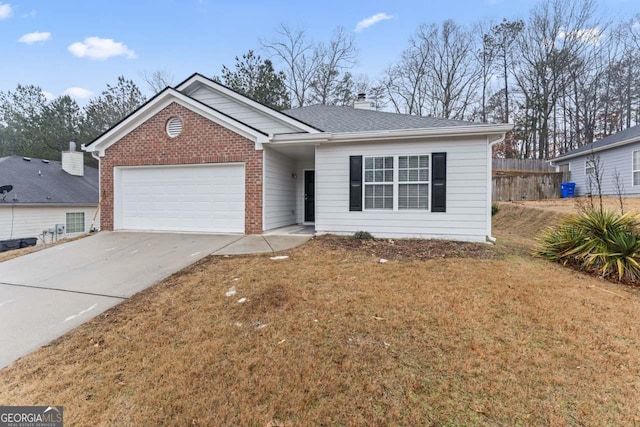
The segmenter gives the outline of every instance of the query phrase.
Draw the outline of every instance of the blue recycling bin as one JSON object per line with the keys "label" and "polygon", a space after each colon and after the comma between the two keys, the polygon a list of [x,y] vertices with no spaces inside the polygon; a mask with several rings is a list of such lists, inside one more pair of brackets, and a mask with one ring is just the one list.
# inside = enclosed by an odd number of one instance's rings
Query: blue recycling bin
{"label": "blue recycling bin", "polygon": [[571,198],[575,196],[575,188],[576,184],[572,182],[564,182],[566,183],[561,183],[561,198]]}

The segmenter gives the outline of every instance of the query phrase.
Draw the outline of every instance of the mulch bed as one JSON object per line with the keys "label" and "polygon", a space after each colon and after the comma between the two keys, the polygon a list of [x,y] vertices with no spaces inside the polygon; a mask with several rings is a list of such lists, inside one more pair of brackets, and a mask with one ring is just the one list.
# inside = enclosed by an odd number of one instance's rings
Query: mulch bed
{"label": "mulch bed", "polygon": [[506,255],[503,250],[493,245],[432,239],[359,239],[348,236],[325,235],[316,237],[317,243],[332,250],[343,249],[362,252],[372,256],[390,260],[426,260],[448,258],[461,258],[494,259],[502,258]]}

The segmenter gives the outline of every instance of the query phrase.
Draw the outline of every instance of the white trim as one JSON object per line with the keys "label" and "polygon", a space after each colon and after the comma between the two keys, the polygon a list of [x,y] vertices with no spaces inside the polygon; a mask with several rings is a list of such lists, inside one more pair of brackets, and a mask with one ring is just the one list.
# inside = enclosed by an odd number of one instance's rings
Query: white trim
{"label": "white trim", "polygon": [[640,182],[637,184],[635,184],[634,175],[635,177],[635,172],[640,172],[640,169],[636,170],[634,168],[634,161],[635,153],[640,153],[640,150],[635,150],[633,151],[632,152],[632,163],[631,170],[632,174],[631,179],[632,187],[635,187],[640,186]]}
{"label": "white trim", "polygon": [[[408,212],[421,211],[427,213],[437,213],[432,211],[431,201],[432,193],[432,181],[431,177],[432,169],[432,156],[433,152],[429,152],[413,153],[404,153],[389,155],[363,155],[362,176],[362,212],[369,212],[374,211],[387,212],[391,211],[396,212]],[[393,181],[373,182],[368,183],[368,185],[391,185],[393,189],[393,194],[392,209],[378,208],[366,209],[366,189],[367,183],[365,178],[366,166],[366,158],[386,158],[390,156],[393,160]],[[411,181],[399,181],[399,157],[418,157],[420,156],[427,156],[429,160],[428,168],[429,174],[427,182]],[[399,208],[399,186],[405,184],[405,185],[418,184],[427,184],[429,188],[427,202],[428,208]],[[386,167],[382,170],[388,170]]]}
{"label": "white trim", "polygon": [[83,145],[82,150],[90,152],[97,152],[100,157],[105,157],[105,150],[125,136],[145,121],[162,110],[172,103],[176,103],[218,124],[255,142],[256,144],[256,149],[262,149],[262,143],[269,141],[267,136],[234,119],[228,117],[205,105],[200,103],[173,89],[168,88],[154,99],[142,107],[87,146]]}
{"label": "white trim", "polygon": [[203,85],[209,88],[263,113],[282,123],[289,125],[310,133],[319,133],[320,131],[308,125],[282,113],[272,109],[211,80],[198,74],[196,74],[175,88],[179,91],[189,95],[195,91],[194,86],[198,84]]}
{"label": "white trim", "polygon": [[492,171],[492,150],[493,146],[504,141],[506,137],[506,133],[497,139],[491,140],[491,138],[487,137],[487,208],[486,239],[488,243],[496,243],[496,238],[492,234],[492,216],[491,212],[492,208],[492,192],[493,188]]}
{"label": "white trim", "polygon": [[452,127],[423,128],[417,129],[388,130],[360,132],[333,133],[327,132],[312,134],[284,134],[274,135],[268,143],[275,145],[295,144],[312,145],[326,143],[371,142],[391,140],[436,138],[443,137],[448,137],[488,135],[502,135],[512,129],[513,125],[508,124],[506,125],[476,125]]}

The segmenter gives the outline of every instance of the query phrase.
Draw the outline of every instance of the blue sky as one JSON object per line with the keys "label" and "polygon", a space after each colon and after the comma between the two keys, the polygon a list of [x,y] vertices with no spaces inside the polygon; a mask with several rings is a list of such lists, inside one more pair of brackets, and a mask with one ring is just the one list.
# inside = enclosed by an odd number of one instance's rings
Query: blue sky
{"label": "blue sky", "polygon": [[[46,93],[56,96],[69,91],[82,105],[88,96],[100,94],[107,83],[115,83],[118,74],[133,79],[146,91],[146,86],[140,77],[140,72],[165,69],[174,75],[177,83],[196,71],[206,75],[219,74],[222,64],[233,65],[234,57],[259,47],[259,40],[272,38],[280,22],[295,27],[305,27],[313,40],[329,40],[334,28],[340,25],[354,32],[359,51],[359,62],[353,73],[365,73],[374,79],[407,47],[407,40],[421,23],[439,22],[451,18],[462,24],[470,24],[480,20],[525,17],[537,1],[531,0],[464,0],[460,1],[396,0],[255,1],[173,0],[118,0],[104,1],[0,0],[0,91],[13,90],[18,83],[39,85]],[[604,15],[626,19],[640,11],[638,0],[599,0],[598,5]],[[366,27],[366,19],[376,15],[386,17]],[[361,31],[355,32],[358,23],[363,21]]]}

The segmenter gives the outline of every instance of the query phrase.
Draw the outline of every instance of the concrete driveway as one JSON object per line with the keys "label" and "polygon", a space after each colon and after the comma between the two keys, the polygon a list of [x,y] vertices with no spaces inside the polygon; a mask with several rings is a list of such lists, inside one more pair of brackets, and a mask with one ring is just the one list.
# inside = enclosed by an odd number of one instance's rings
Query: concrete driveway
{"label": "concrete driveway", "polygon": [[137,293],[189,265],[210,254],[233,254],[270,252],[299,246],[312,236],[261,236],[112,232],[101,232],[96,235],[56,246],[0,263],[0,368],[25,355]]}

